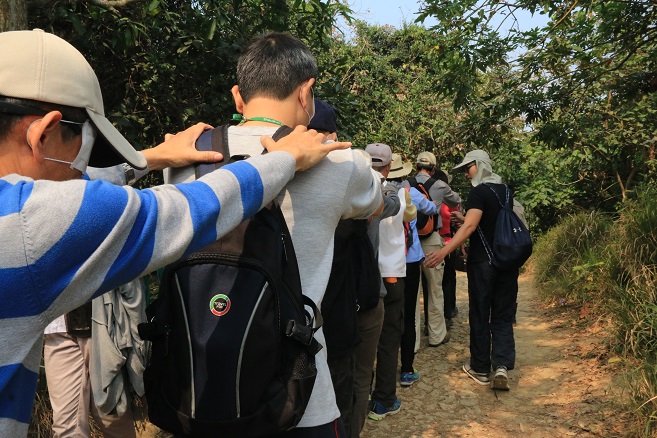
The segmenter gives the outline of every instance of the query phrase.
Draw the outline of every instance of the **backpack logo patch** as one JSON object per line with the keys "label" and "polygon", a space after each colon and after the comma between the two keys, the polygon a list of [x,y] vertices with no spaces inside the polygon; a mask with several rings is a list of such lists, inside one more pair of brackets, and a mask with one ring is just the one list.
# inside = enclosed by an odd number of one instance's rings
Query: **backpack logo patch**
{"label": "backpack logo patch", "polygon": [[218,294],[213,297],[210,301],[209,307],[212,314],[216,316],[222,316],[226,314],[230,310],[231,304],[229,297],[223,294]]}

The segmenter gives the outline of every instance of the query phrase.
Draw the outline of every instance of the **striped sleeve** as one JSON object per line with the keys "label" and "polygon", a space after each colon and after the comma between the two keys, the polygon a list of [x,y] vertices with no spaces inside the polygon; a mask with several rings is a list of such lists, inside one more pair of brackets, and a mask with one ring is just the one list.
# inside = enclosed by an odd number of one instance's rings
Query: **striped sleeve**
{"label": "striped sleeve", "polygon": [[[42,315],[42,325],[85,302],[92,297],[169,263],[212,242],[258,210],[275,196],[294,175],[295,162],[291,154],[276,152],[224,167],[190,184],[160,186],[153,189],[141,190],[117,186],[101,181],[74,181],[59,183],[44,181],[22,182],[10,188],[16,195],[9,204],[2,203],[0,221],[8,217],[15,219],[10,232],[2,235],[15,233],[14,242],[25,250],[0,255],[0,287],[3,297],[0,307],[0,318],[16,318]],[[17,288],[30,293],[30,298],[20,301],[4,299],[4,295]]]}

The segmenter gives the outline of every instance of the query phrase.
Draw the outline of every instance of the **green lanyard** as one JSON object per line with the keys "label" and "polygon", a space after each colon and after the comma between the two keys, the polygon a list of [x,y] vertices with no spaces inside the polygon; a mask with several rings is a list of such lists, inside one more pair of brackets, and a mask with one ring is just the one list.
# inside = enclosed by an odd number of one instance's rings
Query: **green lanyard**
{"label": "green lanyard", "polygon": [[280,126],[284,126],[284,124],[277,120],[271,118],[265,117],[255,117],[247,118],[242,115],[243,114],[233,114],[232,119],[235,120],[239,120],[241,125],[242,124],[248,121],[257,121],[269,123],[274,124]]}

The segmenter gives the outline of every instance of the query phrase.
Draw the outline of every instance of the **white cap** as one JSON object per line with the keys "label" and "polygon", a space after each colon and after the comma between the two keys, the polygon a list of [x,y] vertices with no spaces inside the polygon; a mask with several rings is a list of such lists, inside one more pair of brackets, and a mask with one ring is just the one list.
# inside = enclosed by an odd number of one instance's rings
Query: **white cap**
{"label": "white cap", "polygon": [[142,169],[148,166],[145,157],[134,149],[105,116],[101,91],[97,78],[92,68],[80,52],[63,39],[39,29],[31,31],[0,32],[0,96],[31,100],[84,109],[92,122],[100,134],[92,151],[89,165],[97,167],[106,167],[126,162],[135,168]]}

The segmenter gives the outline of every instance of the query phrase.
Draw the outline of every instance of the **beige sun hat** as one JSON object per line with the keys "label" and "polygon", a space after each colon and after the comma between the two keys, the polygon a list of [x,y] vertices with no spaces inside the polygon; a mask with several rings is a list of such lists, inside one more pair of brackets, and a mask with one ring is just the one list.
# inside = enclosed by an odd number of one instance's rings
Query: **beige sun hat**
{"label": "beige sun hat", "polygon": [[392,156],[391,166],[387,179],[394,179],[403,177],[409,174],[412,170],[412,164],[408,162],[402,162],[402,158],[399,154],[393,153]]}
{"label": "beige sun hat", "polygon": [[107,167],[126,162],[138,169],[146,168],[147,164],[145,157],[134,149],[105,116],[101,91],[96,75],[82,54],[65,40],[39,29],[31,31],[0,32],[0,96],[31,100],[84,109],[93,124],[100,133],[92,150],[89,165],[96,167]]}

